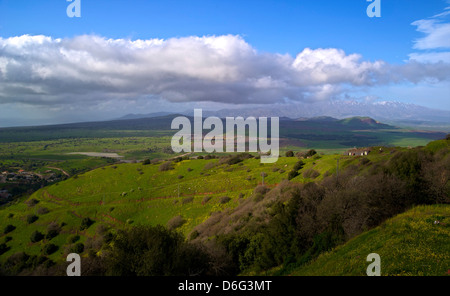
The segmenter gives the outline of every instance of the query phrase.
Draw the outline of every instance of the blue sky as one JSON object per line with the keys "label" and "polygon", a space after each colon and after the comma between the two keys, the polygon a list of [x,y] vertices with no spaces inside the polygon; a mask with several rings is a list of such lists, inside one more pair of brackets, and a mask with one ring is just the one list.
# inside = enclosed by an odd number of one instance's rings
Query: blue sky
{"label": "blue sky", "polygon": [[181,1],[165,0],[82,0],[82,18],[67,18],[65,11],[69,2],[62,0],[44,0],[40,1],[20,0],[0,0],[0,35],[4,37],[19,36],[25,34],[35,35],[40,34],[56,37],[71,37],[84,34],[96,34],[111,38],[122,38],[141,39],[230,34],[243,36],[247,42],[259,50],[271,52],[296,54],[306,47],[316,48],[325,47],[341,48],[349,53],[361,53],[364,58],[372,60],[379,59],[395,63],[399,63],[408,58],[408,54],[412,51],[413,40],[422,36],[410,23],[440,13],[447,4],[443,0],[382,0],[382,18],[369,18],[366,14],[366,7],[371,3],[364,0],[324,0],[304,1],[300,0],[286,1],[274,0],[270,1],[238,0]]}
{"label": "blue sky", "polygon": [[[201,103],[212,108],[225,107],[229,104],[265,104],[283,101],[338,99],[344,97],[393,100],[450,110],[448,59],[450,47],[444,39],[450,36],[448,28],[450,2],[443,0],[381,0],[381,18],[368,18],[365,10],[370,3],[364,0],[228,1],[81,0],[81,18],[68,18],[65,8],[71,3],[64,0],[0,0],[0,36],[4,45],[0,57],[4,56],[3,69],[0,58],[0,77],[7,86],[0,90],[1,117],[20,117],[38,110],[43,118],[53,117],[56,123],[66,118],[83,120],[78,114],[103,113],[105,118],[124,112],[147,113],[177,106],[181,109]],[[115,68],[131,69],[133,65],[123,61],[139,60],[143,67],[158,69],[138,76],[136,69],[121,77],[117,74],[108,76],[103,72],[107,64],[111,64],[110,55],[122,63]],[[97,70],[76,67],[62,52],[75,52],[93,63],[100,61]],[[149,51],[143,54],[135,40],[163,40],[146,46]],[[218,63],[217,71],[208,76],[205,63]],[[76,106],[77,96],[92,96],[92,100],[79,103],[89,110]],[[56,54],[54,66],[43,53]],[[88,76],[102,77],[102,81],[85,81]],[[36,36],[41,35],[51,39],[30,38],[23,35]],[[190,66],[202,69],[198,71],[182,69]],[[67,69],[54,70],[66,62]],[[338,65],[343,76],[333,72]],[[217,53],[228,52],[217,61]],[[321,68],[321,59],[327,59],[325,67]],[[161,48],[170,48],[160,57]],[[163,77],[176,77],[176,83]],[[227,94],[239,99],[226,99]],[[271,101],[266,94],[271,94],[275,99]],[[249,70],[262,65],[258,71]],[[443,58],[439,67],[437,58]],[[186,51],[176,49],[186,46]],[[411,63],[413,57],[419,64]],[[158,86],[171,84],[163,89]],[[117,41],[126,39],[126,44]],[[72,70],[77,73],[66,74]]]}

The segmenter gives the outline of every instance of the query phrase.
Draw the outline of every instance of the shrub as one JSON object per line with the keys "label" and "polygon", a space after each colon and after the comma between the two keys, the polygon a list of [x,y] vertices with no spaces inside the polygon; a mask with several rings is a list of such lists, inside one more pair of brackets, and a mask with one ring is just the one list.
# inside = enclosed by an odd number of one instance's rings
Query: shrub
{"label": "shrub", "polygon": [[271,190],[267,187],[263,185],[259,185],[254,189],[254,193],[256,194],[260,194],[264,195]]}
{"label": "shrub", "polygon": [[41,232],[37,231],[34,231],[31,235],[30,239],[31,241],[31,242],[35,243],[41,241],[44,237],[44,236]]}
{"label": "shrub", "polygon": [[26,203],[29,207],[32,207],[39,203],[39,200],[33,198],[33,199],[28,200]]}
{"label": "shrub", "polygon": [[48,209],[44,207],[40,207],[37,211],[37,214],[42,215],[49,213],[49,210]]}
{"label": "shrub", "polygon": [[308,151],[305,155],[306,158],[314,156],[314,155],[318,153],[313,149],[312,149]]}
{"label": "shrub", "polygon": [[27,219],[27,223],[30,224],[34,223],[37,219],[38,221],[38,216],[37,216],[33,214],[29,215],[28,214],[26,221]]}
{"label": "shrub", "polygon": [[45,237],[48,240],[50,240],[59,235],[60,231],[60,229],[57,224],[53,222],[47,228],[47,233]]}
{"label": "shrub", "polygon": [[68,243],[72,244],[76,242],[80,239],[80,236],[75,234],[73,235],[72,235],[68,238],[67,242],[68,240]]}
{"label": "shrub", "polygon": [[84,217],[86,218],[83,218],[81,223],[80,230],[84,230],[88,228],[93,224],[96,222],[92,220],[88,217]]}
{"label": "shrub", "polygon": [[[212,265],[208,254],[201,248],[185,241],[184,237],[180,234],[160,226],[153,227],[149,226],[139,226],[126,231],[120,231],[114,243],[114,248],[107,256],[107,275],[120,276],[175,276],[208,275]],[[129,252],[130,248],[136,252]]]}
{"label": "shrub", "polygon": [[16,229],[16,227],[10,224],[6,226],[3,233],[6,234],[11,232]]}
{"label": "shrub", "polygon": [[9,218],[13,218],[14,216],[14,214],[13,213],[9,213],[7,217]]}
{"label": "shrub", "polygon": [[51,243],[44,245],[43,251],[45,255],[50,255],[56,252],[59,248],[58,246],[52,243]]}
{"label": "shrub", "polygon": [[196,158],[198,159],[203,159],[205,158],[201,155]]}
{"label": "shrub", "polygon": [[84,252],[85,247],[83,243],[80,242],[75,244],[70,248],[70,253],[75,253],[80,254]]}
{"label": "shrub", "polygon": [[143,165],[147,165],[151,164],[151,163],[150,159],[146,159],[143,161]]}
{"label": "shrub", "polygon": [[215,162],[208,162],[206,165],[205,163],[204,170],[208,170],[213,168],[216,164]]}
{"label": "shrub", "polygon": [[194,197],[186,197],[188,198],[184,198],[182,201],[182,204],[192,203],[194,199]]}
{"label": "shrub", "polygon": [[288,175],[288,180],[290,180],[298,176],[298,174],[299,176],[298,171],[293,170],[289,172]]}
{"label": "shrub", "polygon": [[299,161],[294,165],[293,170],[296,171],[297,171],[303,168],[305,164],[301,159],[300,161]]}
{"label": "shrub", "polygon": [[7,246],[6,243],[1,243],[0,246],[0,255],[4,254],[6,252],[11,248]]}
{"label": "shrub", "polygon": [[289,152],[288,150],[285,154],[286,157],[293,157],[294,155],[294,153],[291,149]]}
{"label": "shrub", "polygon": [[169,220],[167,224],[167,228],[170,230],[173,230],[180,227],[187,222],[186,221],[182,216],[176,216]]}
{"label": "shrub", "polygon": [[220,205],[221,204],[225,204],[229,202],[230,200],[231,202],[231,198],[227,196],[223,196],[225,197],[221,197],[219,200]]}
{"label": "shrub", "polygon": [[320,174],[319,172],[313,169],[309,169],[307,170],[303,173],[303,177],[305,178],[309,178],[314,179],[321,175]]}
{"label": "shrub", "polygon": [[168,161],[164,163],[159,166],[159,171],[168,171],[173,169],[172,162],[170,161]]}

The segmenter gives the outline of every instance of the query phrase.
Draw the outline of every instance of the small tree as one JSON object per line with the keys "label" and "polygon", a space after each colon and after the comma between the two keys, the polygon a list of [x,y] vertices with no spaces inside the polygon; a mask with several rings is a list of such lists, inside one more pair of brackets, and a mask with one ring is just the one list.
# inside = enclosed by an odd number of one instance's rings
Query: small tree
{"label": "small tree", "polygon": [[70,251],[71,253],[75,253],[80,254],[84,252],[85,247],[83,243],[79,242],[80,243],[77,243],[70,248]]}
{"label": "small tree", "polygon": [[10,224],[6,226],[4,230],[4,234],[6,234],[16,229],[16,227]]}
{"label": "small tree", "polygon": [[167,224],[167,227],[169,230],[173,230],[182,226],[187,221],[181,216],[176,216],[169,220]]}
{"label": "small tree", "polygon": [[28,215],[27,218],[27,223],[30,224],[34,223],[37,219],[38,221],[38,216],[37,216],[33,214],[32,215]]}
{"label": "small tree", "polygon": [[84,230],[90,227],[95,221],[92,220],[88,217],[84,217],[86,218],[83,218],[81,223],[80,230]]}
{"label": "small tree", "polygon": [[172,164],[173,163],[169,161],[167,162],[166,162],[160,165],[159,167],[159,171],[166,171],[171,170],[173,169]]}
{"label": "small tree", "polygon": [[34,231],[31,235],[30,239],[31,241],[31,242],[35,243],[41,241],[44,237],[44,236],[41,232],[37,231]]}
{"label": "small tree", "polygon": [[43,249],[44,254],[46,255],[50,255],[56,252],[59,248],[58,246],[52,243],[48,243],[50,244],[45,245]]}
{"label": "small tree", "polygon": [[298,171],[293,170],[289,172],[288,175],[288,180],[290,180],[298,176],[298,174],[299,176]]}

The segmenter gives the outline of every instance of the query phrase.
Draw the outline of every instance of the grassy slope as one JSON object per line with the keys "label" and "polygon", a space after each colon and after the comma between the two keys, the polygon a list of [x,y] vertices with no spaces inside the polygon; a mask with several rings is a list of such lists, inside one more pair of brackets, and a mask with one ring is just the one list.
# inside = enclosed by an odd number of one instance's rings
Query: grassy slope
{"label": "grassy slope", "polygon": [[[226,208],[235,208],[239,203],[239,195],[243,194],[245,198],[249,197],[254,189],[261,180],[261,172],[266,172],[265,183],[272,186],[287,178],[287,174],[298,160],[294,157],[290,158],[281,157],[275,164],[262,164],[256,159],[249,159],[240,164],[229,165],[219,165],[206,170],[205,166],[209,163],[217,163],[218,159],[208,160],[186,160],[174,165],[174,170],[159,172],[159,165],[143,165],[139,163],[118,164],[97,169],[44,188],[34,193],[29,199],[36,199],[40,201],[35,207],[29,207],[22,201],[0,209],[0,219],[1,223],[0,244],[7,235],[13,238],[6,245],[12,249],[0,256],[0,262],[18,251],[25,251],[30,254],[39,254],[46,241],[31,244],[30,237],[35,229],[45,234],[47,225],[53,221],[66,223],[60,235],[50,241],[61,248],[49,258],[56,260],[61,259],[69,237],[76,233],[81,234],[81,242],[96,235],[97,225],[105,224],[118,229],[138,224],[165,225],[172,218],[180,214],[188,221],[180,229],[186,236],[196,226],[210,217],[213,212],[222,211]],[[305,165],[298,176],[291,181],[297,182],[314,181],[303,176],[304,171],[313,169],[321,174],[313,180],[321,180],[326,172],[335,173],[337,160],[339,158],[341,168],[352,164],[359,165],[361,157],[353,157],[333,155],[318,156],[304,160]],[[39,216],[38,220],[29,226],[26,222],[27,215],[34,213],[41,207],[49,208],[50,212]],[[373,162],[382,161],[390,157],[390,149],[385,149],[383,153],[375,152],[366,157]],[[97,222],[85,231],[78,230],[83,217],[89,217]],[[5,235],[1,232],[9,223],[17,227],[14,231]],[[228,204],[220,204],[220,198],[224,196],[232,197]],[[193,197],[192,202],[182,203],[187,197]],[[207,203],[203,202],[205,196],[213,197]],[[178,199],[178,188],[180,188],[180,196]],[[184,176],[180,180],[178,176]]]}
{"label": "grassy slope", "polygon": [[[439,276],[449,274],[450,268],[450,246],[449,242],[450,232],[450,205],[437,205],[433,206],[419,206],[388,220],[380,226],[354,238],[344,245],[338,247],[333,250],[318,257],[315,261],[292,272],[291,275],[322,275],[328,276],[343,275],[353,275],[358,276],[366,275],[366,269],[370,262],[366,262],[367,255],[371,253],[378,253],[381,258],[381,274],[386,276],[393,275],[414,275]],[[433,224],[438,220],[441,224]]]}
{"label": "grassy slope", "polygon": [[[60,235],[50,241],[59,246],[60,250],[49,257],[53,259],[60,259],[69,236],[76,233],[82,235],[82,241],[95,235],[96,227],[100,224],[107,224],[116,229],[138,224],[165,225],[173,216],[181,215],[188,221],[180,229],[184,234],[188,234],[192,228],[207,219],[212,212],[220,211],[225,208],[238,206],[240,192],[247,198],[261,180],[261,172],[265,171],[268,175],[265,179],[265,184],[274,185],[286,177],[288,172],[297,160],[296,158],[280,158],[276,164],[262,164],[256,159],[246,160],[242,165],[238,164],[232,166],[222,165],[205,170],[205,165],[219,160],[186,160],[174,165],[174,170],[159,172],[159,165],[143,165],[139,163],[122,164],[103,167],[42,189],[34,193],[29,199],[36,199],[40,201],[35,207],[29,207],[22,201],[0,209],[1,232],[0,243],[4,241],[4,236],[11,236],[12,240],[6,244],[12,249],[0,256],[0,261],[21,250],[31,254],[39,254],[45,242],[31,243],[30,237],[35,229],[45,234],[47,225],[53,221],[66,223]],[[50,210],[48,214],[38,215],[39,219],[31,225],[26,224],[26,216],[36,212],[41,206]],[[87,230],[79,231],[82,217],[89,217],[97,222]],[[9,223],[18,228],[6,235],[3,234],[3,229]],[[218,201],[224,196],[231,196],[231,201],[223,205]],[[272,167],[283,168],[286,172],[272,171]],[[213,197],[206,203],[202,202],[205,196]],[[193,201],[188,203],[182,201],[189,197],[193,197]],[[178,186],[180,190],[180,198],[178,198]],[[179,179],[180,174],[185,178]]]}

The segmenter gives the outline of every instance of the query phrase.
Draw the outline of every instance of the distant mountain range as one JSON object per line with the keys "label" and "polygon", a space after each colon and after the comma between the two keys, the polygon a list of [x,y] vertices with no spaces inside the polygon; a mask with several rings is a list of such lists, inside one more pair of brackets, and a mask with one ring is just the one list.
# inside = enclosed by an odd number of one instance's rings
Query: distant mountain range
{"label": "distant mountain range", "polygon": [[[344,101],[340,100],[338,101],[329,101],[317,103],[304,103],[267,105],[269,106],[235,109],[224,109],[216,111],[204,111],[202,116],[215,116],[223,118],[229,116],[234,117],[238,116],[247,117],[251,116],[258,117],[286,117],[292,119],[319,118],[322,120],[325,118],[332,119],[340,119],[360,116],[374,118],[375,120],[399,126],[406,126],[417,127],[436,130],[449,131],[450,123],[450,111],[432,109],[418,105],[387,101],[379,102]],[[162,116],[172,114],[169,112],[160,112],[148,114],[129,114],[120,119],[147,118]],[[193,110],[189,110],[181,113],[189,116],[193,116]]]}

